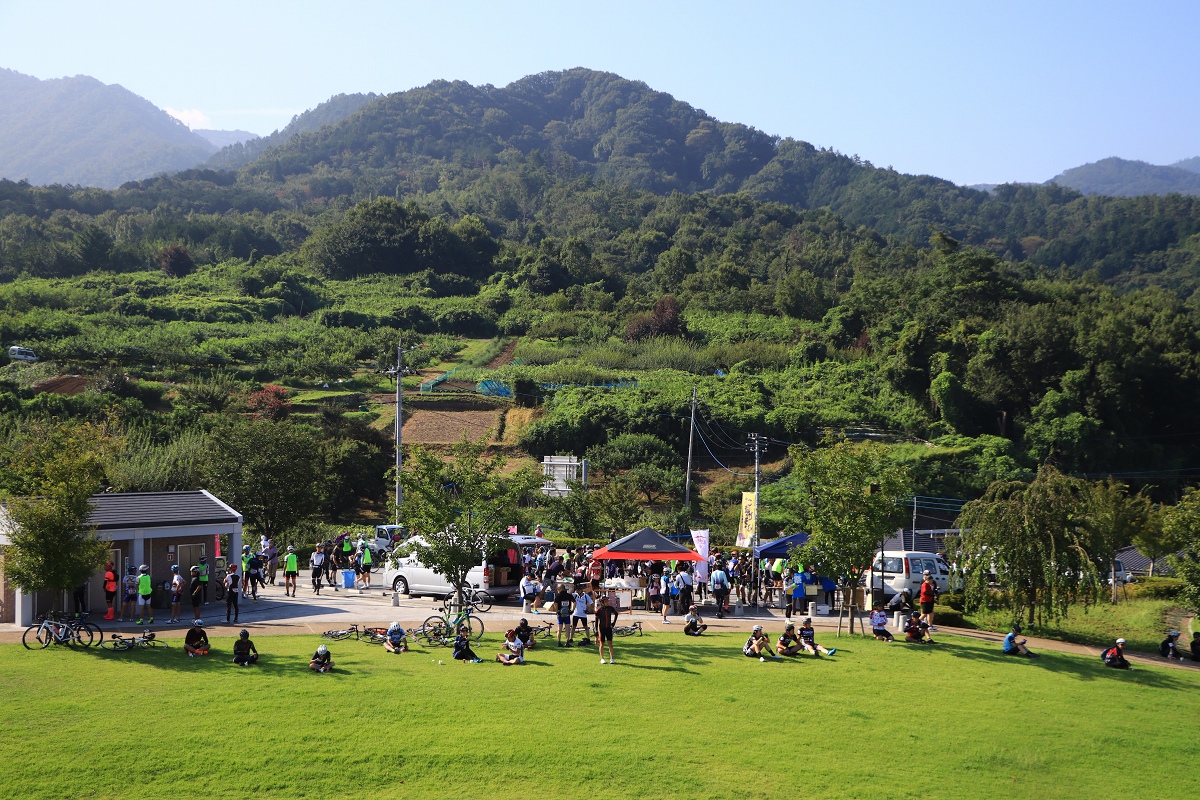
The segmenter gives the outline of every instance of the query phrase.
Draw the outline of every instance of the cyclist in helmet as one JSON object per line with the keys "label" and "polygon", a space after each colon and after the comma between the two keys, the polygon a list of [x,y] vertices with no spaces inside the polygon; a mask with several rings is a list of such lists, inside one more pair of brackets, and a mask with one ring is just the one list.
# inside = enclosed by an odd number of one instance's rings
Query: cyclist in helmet
{"label": "cyclist in helmet", "polygon": [[137,602],[139,617],[135,623],[141,626],[146,619],[150,625],[154,622],[152,603],[153,586],[149,566],[144,564],[139,567],[139,574],[137,578],[137,591],[138,595]]}
{"label": "cyclist in helmet", "polygon": [[331,672],[334,665],[329,649],[325,644],[321,644],[317,649],[310,662],[309,666],[312,671],[319,673]]}
{"label": "cyclist in helmet", "polygon": [[257,662],[259,655],[254,644],[250,639],[248,630],[242,629],[239,633],[239,639],[235,641],[233,646],[234,654],[233,662],[238,665],[243,667],[251,665]]}
{"label": "cyclist in helmet", "polygon": [[124,621],[126,615],[130,621],[133,621],[138,597],[138,577],[136,568],[132,566],[128,566],[126,575],[123,579],[122,585],[124,597],[121,617],[119,621]]}
{"label": "cyclist in helmet", "polygon": [[192,626],[185,635],[184,648],[189,657],[209,654],[209,641],[206,633],[203,629],[201,619],[195,619]]}
{"label": "cyclist in helmet", "polygon": [[398,654],[408,651],[406,632],[399,622],[394,621],[388,628],[386,638],[384,642],[384,647],[387,652]]}
{"label": "cyclist in helmet", "polygon": [[170,623],[176,623],[180,622],[181,610],[181,604],[184,591],[185,579],[181,576],[178,564],[172,564],[171,569],[172,577],[170,587],[170,602],[171,606]]}
{"label": "cyclist in helmet", "polygon": [[495,660],[500,663],[507,666],[524,663],[524,643],[518,638],[514,629],[509,629],[505,635],[505,640],[502,646],[502,651],[497,655]]}

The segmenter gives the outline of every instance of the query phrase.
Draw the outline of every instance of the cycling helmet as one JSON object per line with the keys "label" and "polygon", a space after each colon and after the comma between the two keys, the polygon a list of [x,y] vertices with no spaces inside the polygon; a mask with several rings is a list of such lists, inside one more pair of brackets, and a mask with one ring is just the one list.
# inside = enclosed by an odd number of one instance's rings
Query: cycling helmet
{"label": "cycling helmet", "polygon": [[1122,645],[1126,644],[1126,640],[1123,638],[1119,638],[1115,641],[1117,645]]}
{"label": "cycling helmet", "polygon": [[523,618],[522,617],[519,624],[522,625],[528,625],[528,623],[527,619]]}
{"label": "cycling helmet", "polygon": [[136,574],[137,571],[135,567],[131,566],[130,565],[127,569],[127,573],[128,575],[132,575]]}
{"label": "cycling helmet", "polygon": [[763,630],[763,626],[757,624],[753,626],[752,631],[755,632],[760,632]]}
{"label": "cycling helmet", "polygon": [[289,552],[293,552],[294,550],[294,546],[290,545],[288,545],[287,550]]}
{"label": "cycling helmet", "polygon": [[327,654],[329,651],[327,645],[322,644],[318,647],[317,652],[318,654],[323,655]]}
{"label": "cycling helmet", "polygon": [[1020,625],[1015,622],[1012,627],[1012,633],[1018,634],[1022,633],[1022,629]]}
{"label": "cycling helmet", "polygon": [[193,623],[194,628],[195,627],[202,627],[203,623],[201,619],[195,619]]}
{"label": "cycling helmet", "polygon": [[179,570],[179,566],[177,565],[172,565],[170,569],[173,572],[178,572]]}
{"label": "cycling helmet", "polygon": [[145,564],[139,565],[138,571],[141,573],[149,573],[149,566]]}
{"label": "cycling helmet", "polygon": [[249,637],[249,631],[245,629],[241,629],[239,633],[239,638],[245,639]]}
{"label": "cycling helmet", "polygon": [[250,545],[246,544],[244,544],[242,549],[244,553],[250,550]]}
{"label": "cycling helmet", "polygon": [[207,557],[205,555],[201,555],[199,558],[200,562],[204,563],[207,561]]}
{"label": "cycling helmet", "polygon": [[388,628],[388,632],[396,630],[401,629],[401,624],[397,621],[393,621]]}
{"label": "cycling helmet", "polygon": [[194,575],[199,575],[199,568],[196,566],[192,566],[190,570],[190,573]]}
{"label": "cycling helmet", "polygon": [[509,639],[515,637],[515,630],[513,629],[508,629],[510,630],[506,631],[505,637]]}

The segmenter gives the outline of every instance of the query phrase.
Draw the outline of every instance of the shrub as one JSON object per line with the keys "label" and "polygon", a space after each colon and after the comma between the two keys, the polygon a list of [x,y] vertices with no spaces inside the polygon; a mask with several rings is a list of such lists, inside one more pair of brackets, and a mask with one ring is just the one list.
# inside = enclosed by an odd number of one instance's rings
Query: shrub
{"label": "shrub", "polygon": [[964,619],[962,611],[943,605],[934,605],[935,623],[955,627],[962,627],[964,623]]}
{"label": "shrub", "polygon": [[1173,600],[1177,599],[1184,585],[1184,581],[1180,578],[1164,577],[1157,577],[1153,578],[1144,578],[1135,584],[1129,584],[1127,588],[1129,596],[1133,598],[1164,600]]}
{"label": "shrub", "polygon": [[943,593],[939,598],[940,604],[948,607],[957,611],[963,611],[965,608],[965,599],[962,591],[952,592]]}

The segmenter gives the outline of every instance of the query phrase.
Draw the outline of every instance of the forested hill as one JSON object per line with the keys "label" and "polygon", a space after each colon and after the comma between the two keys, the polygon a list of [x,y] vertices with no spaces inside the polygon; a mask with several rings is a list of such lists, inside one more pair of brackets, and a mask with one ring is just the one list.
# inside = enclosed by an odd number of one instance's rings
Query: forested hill
{"label": "forested hill", "polygon": [[339,94],[312,109],[295,116],[286,127],[265,137],[255,138],[246,137],[225,146],[208,160],[206,166],[216,169],[238,169],[252,161],[268,149],[281,145],[295,135],[314,131],[326,125],[336,124],[378,97],[373,93],[362,94]]}
{"label": "forested hill", "polygon": [[1200,173],[1178,166],[1158,166],[1142,161],[1133,161],[1113,157],[1069,169],[1052,179],[1052,183],[1078,190],[1084,194],[1121,196],[1162,195],[1173,193],[1200,195]]}
{"label": "forested hill", "polygon": [[6,69],[0,69],[0,177],[40,184],[60,183],[113,188],[127,181],[195,166],[215,151],[217,147],[145,99],[117,85],[107,85],[85,75],[46,81]]}
{"label": "forested hill", "polygon": [[[1185,197],[1091,198],[1060,186],[1004,185],[989,193],[958,186],[935,177],[907,175],[800,141],[775,137],[740,124],[722,122],[669,95],[616,75],[579,68],[527,77],[503,88],[444,81],[377,99],[341,121],[271,147],[244,169],[238,183],[309,205],[341,196],[393,195],[418,198],[455,215],[477,213],[507,224],[537,220],[546,230],[548,185],[584,178],[661,194],[672,192],[740,193],[802,209],[829,208],[852,223],[923,245],[934,228],[1009,259],[1082,272],[1093,270],[1103,279],[1124,282],[1136,258],[1167,250],[1200,230],[1200,202]],[[1158,254],[1137,265],[1138,272],[1158,273],[1170,268]],[[1172,285],[1188,279],[1172,272],[1162,282]],[[561,236],[577,232],[558,227],[547,231]]]}

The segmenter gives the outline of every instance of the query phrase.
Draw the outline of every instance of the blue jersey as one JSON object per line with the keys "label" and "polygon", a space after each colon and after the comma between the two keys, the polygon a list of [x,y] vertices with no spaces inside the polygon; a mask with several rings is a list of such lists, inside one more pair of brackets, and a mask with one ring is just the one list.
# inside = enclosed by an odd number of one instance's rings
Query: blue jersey
{"label": "blue jersey", "polygon": [[1016,635],[1014,632],[1010,632],[1005,637],[1003,641],[1003,651],[1006,653],[1010,653],[1017,650]]}

